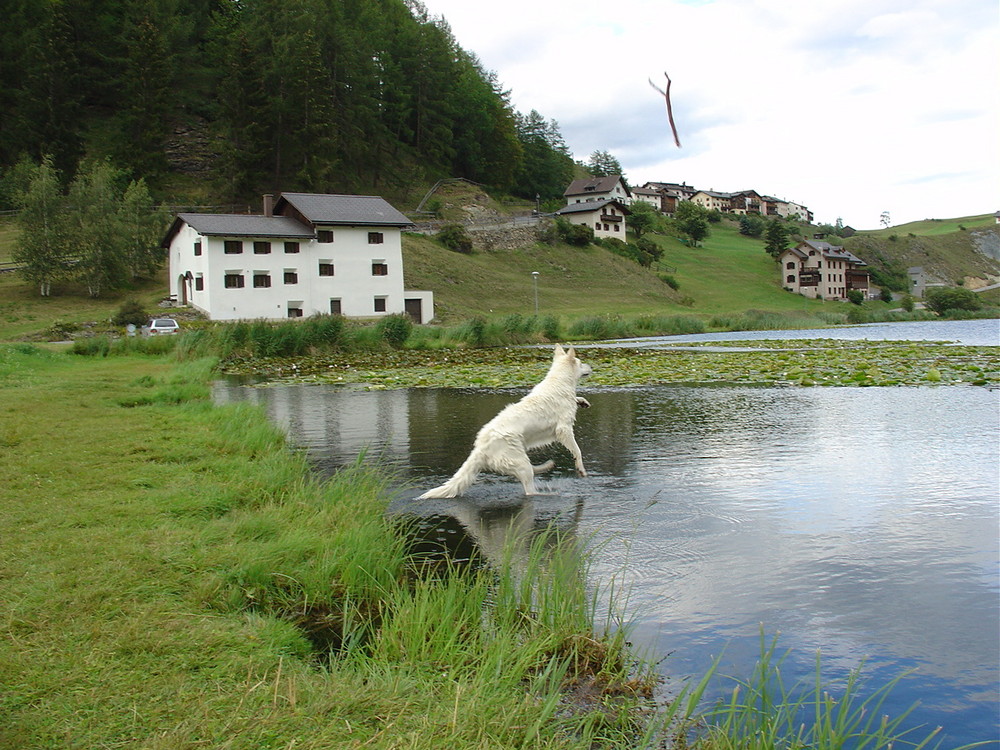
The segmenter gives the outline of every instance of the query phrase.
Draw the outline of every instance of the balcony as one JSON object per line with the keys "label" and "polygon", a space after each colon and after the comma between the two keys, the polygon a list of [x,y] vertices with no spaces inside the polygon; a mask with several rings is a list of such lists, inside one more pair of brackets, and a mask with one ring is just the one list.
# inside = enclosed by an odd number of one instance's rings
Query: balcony
{"label": "balcony", "polygon": [[848,272],[846,275],[846,283],[848,289],[852,289],[867,290],[869,287],[869,276],[867,273],[861,274]]}
{"label": "balcony", "polygon": [[622,222],[623,217],[619,215],[606,214],[602,214],[600,220],[603,222]]}

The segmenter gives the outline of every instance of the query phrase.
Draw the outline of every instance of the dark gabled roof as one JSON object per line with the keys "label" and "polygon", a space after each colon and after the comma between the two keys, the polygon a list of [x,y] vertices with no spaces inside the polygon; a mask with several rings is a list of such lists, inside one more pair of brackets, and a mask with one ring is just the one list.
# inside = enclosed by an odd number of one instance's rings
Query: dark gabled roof
{"label": "dark gabled roof", "polygon": [[587,194],[593,194],[610,193],[620,180],[627,195],[631,194],[629,189],[620,175],[610,175],[602,177],[591,177],[573,180],[564,192],[564,197]]}
{"label": "dark gabled roof", "polygon": [[789,247],[782,251],[779,256],[789,252],[795,255],[801,259],[808,257],[806,253],[797,246],[793,247]]}
{"label": "dark gabled roof", "polygon": [[824,241],[814,240],[805,240],[796,247],[806,245],[828,257],[844,260],[856,265],[867,265],[864,261],[841,247],[833,245]]}
{"label": "dark gabled roof", "polygon": [[286,203],[315,225],[360,225],[405,226],[412,224],[410,220],[381,197],[375,196],[296,193],[282,193],[275,203],[274,213],[281,214]]}
{"label": "dark gabled roof", "polygon": [[555,213],[562,214],[590,212],[599,210],[610,204],[613,204],[622,210],[624,215],[631,213],[626,205],[616,199],[602,199],[604,200],[589,201],[569,204],[560,209]]}
{"label": "dark gabled roof", "polygon": [[650,181],[645,183],[644,188],[650,188],[670,191],[674,191],[680,194],[684,194],[688,193],[693,194],[699,192],[697,188],[689,186],[685,183],[677,184],[679,183],[657,182]]}
{"label": "dark gabled roof", "polygon": [[292,218],[245,214],[215,214],[179,213],[162,241],[162,246],[167,247],[185,222],[200,234],[206,236],[251,237],[301,239],[310,239],[316,235],[313,230]]}

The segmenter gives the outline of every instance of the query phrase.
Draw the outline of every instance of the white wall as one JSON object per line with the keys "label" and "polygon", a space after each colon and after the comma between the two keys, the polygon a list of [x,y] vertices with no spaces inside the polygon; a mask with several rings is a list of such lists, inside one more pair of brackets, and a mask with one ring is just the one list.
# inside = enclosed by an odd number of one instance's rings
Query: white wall
{"label": "white wall", "polygon": [[[331,312],[331,299],[339,299],[343,315],[351,317],[374,317],[404,312],[403,274],[400,229],[389,227],[333,227],[333,243],[319,243],[314,240],[298,240],[300,252],[296,254],[285,253],[284,239],[271,239],[271,253],[254,254],[253,238],[201,236],[189,225],[184,224],[174,238],[169,249],[170,271],[170,292],[181,304],[186,296],[180,278],[189,271],[193,277],[203,274],[205,288],[198,292],[192,279],[186,301],[213,320],[256,319],[283,319],[289,317],[289,307],[301,308],[303,316]],[[244,277],[244,288],[229,289],[224,286],[226,273],[238,273]],[[224,254],[225,239],[243,239],[242,254]],[[269,288],[254,288],[254,272],[269,274],[271,283]],[[425,323],[433,314],[432,293],[415,293],[425,300]],[[335,268],[333,277],[319,275],[319,262],[331,262]],[[389,271],[385,276],[372,275],[373,262],[384,263]],[[382,244],[371,244],[368,240],[369,231],[382,233]],[[286,283],[284,277],[286,269],[297,273],[297,283]],[[385,299],[385,311],[376,311],[376,297]],[[202,246],[202,256],[194,256],[194,245],[200,239]]]}

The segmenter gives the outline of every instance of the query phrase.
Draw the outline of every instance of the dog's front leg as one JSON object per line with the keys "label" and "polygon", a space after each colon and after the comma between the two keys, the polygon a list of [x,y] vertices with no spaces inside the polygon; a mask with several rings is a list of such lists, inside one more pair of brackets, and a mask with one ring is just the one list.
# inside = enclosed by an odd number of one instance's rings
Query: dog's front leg
{"label": "dog's front leg", "polygon": [[582,397],[578,396],[576,398],[576,402],[579,407],[589,408],[591,405],[588,400]]}
{"label": "dog's front leg", "polygon": [[576,470],[579,476],[586,477],[587,473],[582,460],[582,453],[576,441],[572,428],[562,428],[557,431],[557,438],[561,444],[567,448],[574,458]]}

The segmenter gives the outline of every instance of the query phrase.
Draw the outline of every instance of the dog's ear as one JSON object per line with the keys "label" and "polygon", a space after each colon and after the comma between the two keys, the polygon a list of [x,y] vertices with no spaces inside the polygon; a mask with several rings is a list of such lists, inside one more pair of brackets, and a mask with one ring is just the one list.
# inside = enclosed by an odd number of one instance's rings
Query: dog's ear
{"label": "dog's ear", "polygon": [[561,345],[557,343],[554,348],[554,359],[564,356],[564,351]]}
{"label": "dog's ear", "polygon": [[567,356],[571,358],[575,358],[576,357],[575,348],[571,346],[566,352]]}

